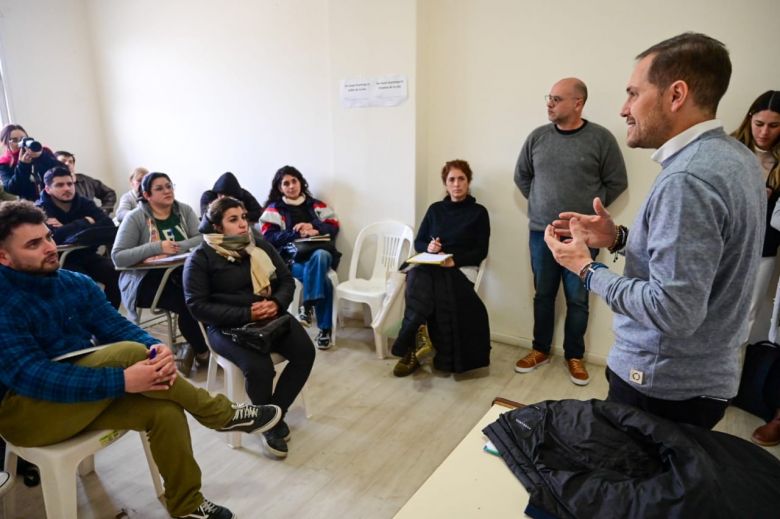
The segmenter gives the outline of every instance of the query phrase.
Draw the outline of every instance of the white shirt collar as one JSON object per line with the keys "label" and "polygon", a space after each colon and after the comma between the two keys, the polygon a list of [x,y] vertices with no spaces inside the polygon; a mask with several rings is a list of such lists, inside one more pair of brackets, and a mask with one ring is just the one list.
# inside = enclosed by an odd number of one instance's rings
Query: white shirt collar
{"label": "white shirt collar", "polygon": [[670,139],[654,152],[651,156],[651,159],[661,164],[684,148],[703,134],[709,131],[723,127],[723,123],[717,119],[712,119],[694,125]]}

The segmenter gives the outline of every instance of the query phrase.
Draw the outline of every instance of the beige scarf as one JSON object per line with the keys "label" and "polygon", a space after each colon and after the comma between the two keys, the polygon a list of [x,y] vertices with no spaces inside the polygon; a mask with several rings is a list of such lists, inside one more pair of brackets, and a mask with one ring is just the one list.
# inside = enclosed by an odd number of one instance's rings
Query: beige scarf
{"label": "beige scarf", "polygon": [[204,241],[220,255],[229,261],[234,262],[246,256],[250,257],[251,276],[254,294],[266,297],[271,295],[270,279],[275,273],[275,267],[269,255],[261,249],[255,246],[254,239],[251,232],[244,235],[203,234]]}

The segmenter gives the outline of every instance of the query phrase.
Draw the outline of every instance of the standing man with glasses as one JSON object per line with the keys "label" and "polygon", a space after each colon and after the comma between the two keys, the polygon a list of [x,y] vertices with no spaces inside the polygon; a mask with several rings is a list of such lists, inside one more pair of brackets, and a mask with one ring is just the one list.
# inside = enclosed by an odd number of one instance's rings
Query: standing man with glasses
{"label": "standing man with glasses", "polygon": [[[555,322],[555,299],[562,280],[567,304],[563,345],[571,382],[578,385],[587,385],[590,379],[583,360],[585,348],[584,338],[589,316],[588,294],[577,275],[568,271],[557,263],[544,240],[544,231],[562,211],[574,211],[592,214],[593,198],[598,197],[608,206],[627,188],[627,176],[624,162],[615,137],[605,128],[581,117],[588,94],[586,84],[577,78],[564,78],[553,85],[549,95],[545,96],[548,117],[551,123],[535,129],[526,139],[517,161],[514,176],[514,182],[528,201],[531,261],[535,287],[533,345],[532,351],[516,363],[515,372],[528,373],[541,365],[549,363]],[[590,249],[590,258],[595,258],[598,249]]]}

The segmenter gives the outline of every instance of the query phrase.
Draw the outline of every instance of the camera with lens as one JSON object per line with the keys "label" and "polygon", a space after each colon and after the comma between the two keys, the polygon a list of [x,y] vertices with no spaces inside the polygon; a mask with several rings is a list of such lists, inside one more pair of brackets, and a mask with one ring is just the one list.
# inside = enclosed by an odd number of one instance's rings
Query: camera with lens
{"label": "camera with lens", "polygon": [[42,151],[43,147],[41,143],[30,137],[25,137],[20,143],[20,147],[23,149],[28,149],[31,151],[36,153]]}

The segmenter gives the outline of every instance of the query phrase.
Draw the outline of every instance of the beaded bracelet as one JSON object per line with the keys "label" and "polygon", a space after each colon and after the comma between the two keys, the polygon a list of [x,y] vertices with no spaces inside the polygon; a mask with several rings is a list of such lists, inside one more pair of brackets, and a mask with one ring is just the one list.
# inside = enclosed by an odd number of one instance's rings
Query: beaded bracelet
{"label": "beaded bracelet", "polygon": [[622,225],[618,225],[616,228],[616,235],[614,240],[612,244],[608,249],[609,253],[614,254],[613,262],[617,260],[619,251],[625,248],[627,242],[628,234],[628,228]]}

